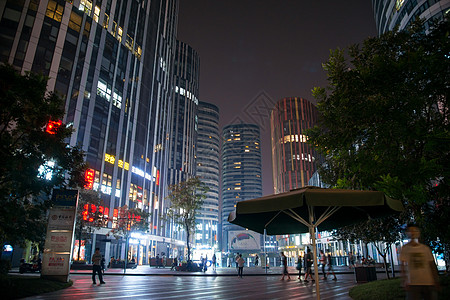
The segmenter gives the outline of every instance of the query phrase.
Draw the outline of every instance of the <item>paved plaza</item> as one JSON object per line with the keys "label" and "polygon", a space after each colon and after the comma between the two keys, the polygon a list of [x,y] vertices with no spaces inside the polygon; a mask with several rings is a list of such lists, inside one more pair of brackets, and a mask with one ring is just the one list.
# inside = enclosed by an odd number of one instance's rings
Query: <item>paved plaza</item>
{"label": "paved plaza", "polygon": [[[254,299],[315,299],[315,285],[311,281],[307,283],[299,282],[296,275],[291,275],[292,281],[280,280],[281,268],[272,268],[271,273],[265,275],[263,270],[255,268],[244,268],[244,278],[238,278],[234,268],[220,268],[214,273],[211,269],[206,273],[193,273],[170,271],[170,268],[162,269],[154,269],[147,266],[141,266],[136,269],[127,271],[126,276],[116,268],[108,271],[105,276],[106,285],[93,285],[88,271],[79,271],[71,273],[72,287],[63,290],[31,297],[25,299],[124,299]],[[338,280],[320,280],[321,299],[352,299],[347,295],[350,288],[356,285],[355,276],[350,270],[346,269],[347,272],[337,273]],[[385,278],[383,274],[377,273],[379,279]],[[296,269],[292,268],[290,273],[294,274]]]}

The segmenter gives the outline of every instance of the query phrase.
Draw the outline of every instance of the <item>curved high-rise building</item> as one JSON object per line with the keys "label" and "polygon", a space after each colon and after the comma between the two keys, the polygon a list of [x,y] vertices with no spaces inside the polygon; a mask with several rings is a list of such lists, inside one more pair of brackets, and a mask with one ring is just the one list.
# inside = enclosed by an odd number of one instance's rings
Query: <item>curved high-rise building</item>
{"label": "curved high-rise building", "polygon": [[70,1],[60,0],[23,1],[5,0],[0,2],[0,60],[12,64],[23,72],[32,71],[49,76],[48,90],[58,92],[66,101],[64,122],[73,125],[75,130],[70,140],[71,146],[80,145],[86,154],[86,159],[95,176],[93,188],[99,191],[112,219],[114,210],[125,205],[131,208],[138,207],[152,214],[150,233],[138,243],[125,250],[125,243],[110,243],[105,235],[110,229],[104,228],[93,235],[91,247],[86,247],[86,258],[90,257],[90,248],[99,247],[106,257],[113,256],[125,259],[135,257],[138,263],[148,263],[148,256],[154,256],[160,245],[168,246],[163,240],[170,241],[169,229],[162,222],[160,217],[166,208],[164,202],[167,190],[168,144],[172,90],[172,66],[174,58],[178,12],[178,0],[137,1],[113,0],[103,1],[81,0]]}
{"label": "curved high-rise building", "polygon": [[201,209],[197,213],[197,227],[195,241],[196,245],[212,248],[217,245],[218,239],[219,203],[220,154],[219,117],[219,108],[213,104],[205,102],[199,102],[198,111],[197,159],[196,176],[200,177],[202,182],[209,186],[209,191]]}
{"label": "curved high-rise building", "polygon": [[176,184],[187,180],[195,175],[196,165],[195,161],[198,120],[197,112],[198,108],[200,59],[198,53],[189,45],[177,40],[176,45],[175,58],[173,66],[174,82],[174,96],[172,101],[170,130],[169,169],[169,184]]}
{"label": "curved high-rise building", "polygon": [[235,225],[230,224],[227,220],[229,213],[234,210],[237,202],[250,199],[257,198],[262,196],[262,177],[260,138],[260,130],[258,126],[253,124],[232,124],[223,128],[222,139],[223,137],[222,152],[222,215],[223,249],[227,248],[225,244],[229,245],[228,236],[228,231],[233,230],[242,230],[242,228]]}
{"label": "curved high-rise building", "polygon": [[372,0],[372,2],[378,35],[394,29],[398,25],[400,30],[407,27],[418,17],[425,20],[425,30],[428,30],[432,21],[443,19],[444,15],[448,14],[450,7],[450,0]]}
{"label": "curved high-rise building", "polygon": [[316,153],[307,142],[307,137],[304,130],[311,128],[316,124],[318,115],[316,107],[310,102],[302,98],[293,97],[291,98],[284,98],[278,101],[272,111],[270,120],[271,128],[271,138],[274,188],[274,193],[286,192],[296,188],[299,188],[307,185],[309,180],[316,170],[316,161],[318,157]]}

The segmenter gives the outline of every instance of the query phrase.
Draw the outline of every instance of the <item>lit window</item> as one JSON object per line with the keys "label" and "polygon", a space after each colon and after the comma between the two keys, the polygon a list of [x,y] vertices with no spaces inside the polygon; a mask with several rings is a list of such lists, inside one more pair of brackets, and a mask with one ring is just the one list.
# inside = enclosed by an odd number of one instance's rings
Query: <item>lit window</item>
{"label": "lit window", "polygon": [[120,43],[122,40],[123,30],[119,25],[117,32],[117,39]]}
{"label": "lit window", "polygon": [[113,98],[113,105],[120,109],[121,108],[122,98],[120,95],[115,92],[114,91]]}
{"label": "lit window", "polygon": [[127,34],[127,38],[125,44],[126,47],[131,51],[133,50],[134,40],[132,37]]}
{"label": "lit window", "polygon": [[108,28],[109,20],[109,15],[105,13],[105,14],[102,26],[106,29]]}
{"label": "lit window", "polygon": [[403,5],[404,4],[404,0],[396,0],[396,2],[395,6],[397,11],[400,10],[400,9]]}
{"label": "lit window", "polygon": [[136,44],[135,50],[136,48],[135,54],[138,59],[140,59],[142,54],[142,50],[140,46]]}
{"label": "lit window", "polygon": [[94,21],[98,23],[99,21],[100,11],[100,7],[96,6],[95,5],[94,12],[94,13],[93,17]]}
{"label": "lit window", "polygon": [[110,101],[111,95],[111,89],[109,88],[108,87],[106,83],[100,80],[98,82],[97,91],[97,95],[98,95],[104,98],[108,101]]}
{"label": "lit window", "polygon": [[80,3],[79,10],[83,10],[87,15],[90,15],[92,8],[92,2],[88,0],[81,0]]}
{"label": "lit window", "polygon": [[64,12],[64,8],[63,6],[56,3],[56,1],[52,1],[52,0],[48,2],[46,13],[46,16],[55,20],[59,22],[61,22],[63,13]]}

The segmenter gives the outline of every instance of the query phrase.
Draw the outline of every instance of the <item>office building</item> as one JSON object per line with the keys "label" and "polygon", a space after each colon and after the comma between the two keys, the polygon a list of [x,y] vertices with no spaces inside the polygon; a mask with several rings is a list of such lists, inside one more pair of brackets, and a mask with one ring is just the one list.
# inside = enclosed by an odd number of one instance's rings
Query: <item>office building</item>
{"label": "office building", "polygon": [[440,20],[450,11],[450,0],[372,0],[372,2],[378,35],[392,30],[397,26],[399,26],[399,30],[406,28],[415,20],[419,17],[425,21],[425,30],[429,30],[430,26],[433,21]]}
{"label": "office building", "polygon": [[18,1],[2,0],[0,4],[0,60],[12,64],[23,72],[28,71],[39,72],[49,77],[48,90],[55,91],[66,100],[66,113],[64,122],[73,126],[75,131],[70,140],[71,146],[80,145],[86,153],[86,160],[95,175],[93,188],[101,193],[105,207],[109,208],[109,216],[112,221],[114,210],[125,205],[131,208],[140,208],[151,213],[151,227],[148,235],[135,238],[128,249],[125,244],[106,235],[111,228],[104,228],[93,235],[92,244],[85,248],[87,259],[91,248],[100,247],[105,257],[128,258],[135,257],[138,264],[147,263],[149,258],[168,249],[183,247],[182,242],[171,239],[169,226],[165,226],[161,217],[167,209],[164,200],[168,182],[168,159],[171,99],[173,91],[172,73],[176,42],[178,0],[141,1],[37,0]]}
{"label": "office building", "polygon": [[196,247],[207,249],[217,249],[218,243],[219,204],[220,148],[219,117],[219,108],[213,104],[205,102],[199,102],[198,111],[198,126],[197,149],[197,160],[196,175],[210,188],[202,207],[197,214],[197,227],[195,241]]}
{"label": "office building", "polygon": [[271,112],[270,125],[271,123],[271,138],[274,191],[274,193],[287,192],[294,189],[306,186],[308,182],[316,170],[316,164],[318,157],[317,153],[307,142],[307,137],[304,130],[311,128],[316,124],[318,115],[317,109],[312,103],[307,100],[302,98],[292,97],[279,100]]}
{"label": "office building", "polygon": [[262,179],[260,137],[260,130],[258,126],[253,124],[233,124],[224,127],[222,135],[222,207],[222,250],[229,251],[239,250],[239,252],[247,250],[259,250],[261,244],[259,235],[255,233],[244,238],[248,241],[253,241],[244,245],[238,242],[242,241],[239,235],[248,233],[242,232],[242,228],[238,226],[230,224],[227,220],[229,213],[234,210],[237,202],[250,199],[257,198],[262,196]]}

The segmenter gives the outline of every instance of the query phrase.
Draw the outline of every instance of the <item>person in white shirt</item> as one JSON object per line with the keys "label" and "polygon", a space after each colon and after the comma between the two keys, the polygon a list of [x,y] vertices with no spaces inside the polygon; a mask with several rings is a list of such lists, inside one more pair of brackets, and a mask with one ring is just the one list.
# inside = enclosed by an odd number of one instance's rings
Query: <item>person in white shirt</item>
{"label": "person in white shirt", "polygon": [[439,288],[439,282],[437,268],[431,251],[429,247],[418,242],[420,235],[420,231],[417,225],[413,224],[409,224],[407,227],[406,232],[411,241],[401,248],[400,258],[402,279],[404,289],[405,287],[407,299],[430,299],[434,300],[437,299],[437,291]]}

